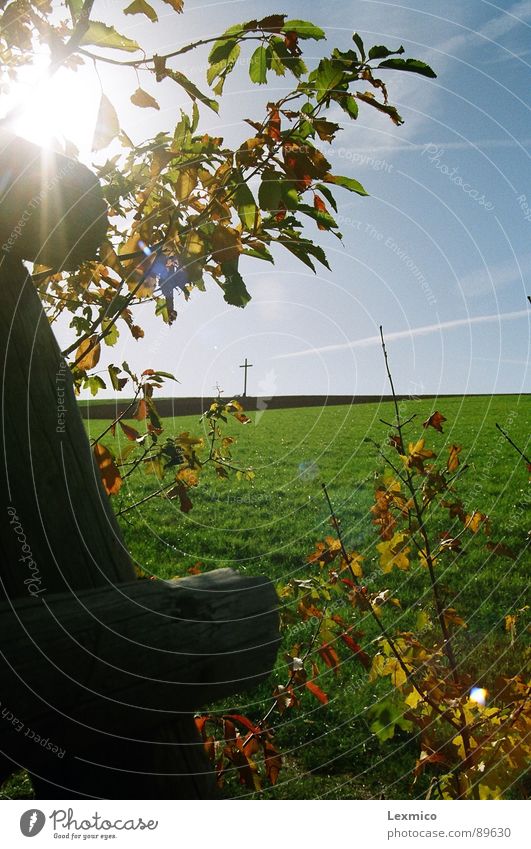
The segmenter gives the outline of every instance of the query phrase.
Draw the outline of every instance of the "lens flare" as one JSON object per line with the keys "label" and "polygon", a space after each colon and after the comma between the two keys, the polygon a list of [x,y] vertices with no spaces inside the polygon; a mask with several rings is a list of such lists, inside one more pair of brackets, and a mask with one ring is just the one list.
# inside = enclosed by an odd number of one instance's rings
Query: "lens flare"
{"label": "lens flare", "polygon": [[484,706],[486,703],[488,692],[485,688],[473,687],[470,692],[470,700],[480,705]]}

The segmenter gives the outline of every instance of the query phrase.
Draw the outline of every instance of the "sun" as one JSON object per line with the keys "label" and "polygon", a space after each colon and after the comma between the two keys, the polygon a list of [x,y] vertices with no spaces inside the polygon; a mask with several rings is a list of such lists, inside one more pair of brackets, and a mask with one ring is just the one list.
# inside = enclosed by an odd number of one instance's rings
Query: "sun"
{"label": "sun", "polygon": [[68,152],[68,143],[75,145],[82,159],[90,157],[91,146],[101,93],[100,84],[92,69],[81,66],[76,72],[62,67],[51,76],[48,71],[50,59],[48,47],[42,46],[35,55],[35,60],[31,66],[21,69],[17,81],[3,100],[6,116],[16,106],[18,113],[10,129],[17,134],[42,147],[64,149]]}

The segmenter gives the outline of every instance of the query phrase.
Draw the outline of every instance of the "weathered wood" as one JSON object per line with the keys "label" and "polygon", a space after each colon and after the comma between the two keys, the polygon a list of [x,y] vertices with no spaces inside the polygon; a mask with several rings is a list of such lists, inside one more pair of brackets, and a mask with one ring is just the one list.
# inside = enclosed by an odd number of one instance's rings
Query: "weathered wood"
{"label": "weathered wood", "polygon": [[[48,595],[39,599],[22,599],[13,604],[0,606],[0,645],[3,653],[2,680],[11,677],[10,686],[2,685],[7,698],[14,699],[26,722],[40,727],[45,722],[57,723],[54,705],[73,718],[112,733],[139,728],[140,709],[144,726],[159,724],[161,712],[171,716],[193,711],[202,705],[255,686],[269,674],[275,658],[279,642],[277,600],[273,585],[267,579],[243,576],[227,568],[172,582],[144,580],[72,594]],[[34,693],[27,693],[27,681],[31,681]]]}
{"label": "weathered wood", "polygon": [[[119,771],[120,792],[124,791],[121,772],[132,771],[188,774],[169,743],[161,745],[156,729],[163,724],[174,727],[177,738],[186,735],[185,763],[201,773],[206,771],[190,721],[190,712],[219,698],[248,690],[266,678],[273,666],[279,642],[276,591],[267,579],[241,576],[227,568],[217,571],[172,582],[144,581],[70,594],[44,596],[40,599],[26,599],[0,607],[0,630],[2,695],[1,749],[36,774],[55,774],[77,795],[97,795],[102,785],[100,775]],[[185,777],[180,777],[180,794],[200,795],[193,779],[187,790]],[[145,790],[135,778],[130,791],[144,798]]]}
{"label": "weathered wood", "polygon": [[129,554],[124,545],[109,499],[105,493],[77,407],[70,370],[62,357],[34,286],[21,263],[6,257],[0,264],[0,371],[2,378],[1,446],[4,460],[0,465],[0,490],[2,497],[0,512],[0,542],[2,591],[10,597],[83,589],[113,582],[132,580],[135,575]]}
{"label": "weathered wood", "polygon": [[107,229],[107,208],[102,198],[100,186],[94,174],[82,164],[52,151],[47,151],[2,129],[0,135],[0,251],[15,258],[30,260],[57,268],[75,268],[84,259],[93,259]]}

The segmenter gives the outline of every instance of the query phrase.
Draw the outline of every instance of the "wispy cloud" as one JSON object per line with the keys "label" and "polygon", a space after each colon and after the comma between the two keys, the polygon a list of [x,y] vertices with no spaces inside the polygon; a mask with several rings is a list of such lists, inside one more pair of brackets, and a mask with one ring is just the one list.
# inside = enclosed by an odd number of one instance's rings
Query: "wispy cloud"
{"label": "wispy cloud", "polygon": [[428,146],[433,145],[444,150],[479,150],[500,148],[531,147],[531,138],[517,139],[506,138],[494,139],[486,138],[488,139],[453,141],[431,141],[419,143],[407,142],[403,144],[398,143],[393,145],[385,146],[372,146],[362,147],[356,146],[356,153],[363,154],[370,154],[374,157],[379,156],[384,156],[386,153],[402,151],[409,152],[415,152],[425,150]]}
{"label": "wispy cloud", "polygon": [[474,270],[459,277],[459,289],[468,297],[487,294],[492,294],[506,286],[519,281],[523,284],[524,280],[524,274],[531,272],[531,254],[515,259],[515,258],[492,265],[486,263],[483,268]]}
{"label": "wispy cloud", "polygon": [[[386,342],[390,342],[441,333],[458,328],[481,324],[494,323],[516,320],[531,316],[531,311],[527,309],[500,314],[491,314],[460,319],[412,328],[407,330],[389,332],[385,333]],[[271,359],[289,359],[342,350],[346,350],[376,346],[382,344],[379,334],[348,342],[331,345],[323,346],[293,353],[277,355]]]}

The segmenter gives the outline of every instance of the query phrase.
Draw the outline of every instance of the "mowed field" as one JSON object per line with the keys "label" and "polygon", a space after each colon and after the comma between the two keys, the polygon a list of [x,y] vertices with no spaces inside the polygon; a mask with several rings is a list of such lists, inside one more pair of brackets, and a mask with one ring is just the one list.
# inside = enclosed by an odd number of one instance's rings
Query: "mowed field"
{"label": "mowed field", "polygon": [[[227,480],[218,479],[212,467],[204,468],[199,485],[191,491],[193,510],[184,515],[178,503],[158,496],[119,517],[125,540],[139,568],[162,579],[185,574],[199,562],[205,568],[231,567],[249,574],[265,574],[280,587],[292,577],[304,578],[315,568],[305,562],[316,541],[332,532],[321,483],[326,483],[348,545],[364,555],[364,579],[371,590],[389,588],[403,606],[385,611],[385,624],[396,631],[413,627],[419,610],[430,603],[423,569],[382,575],[375,545],[379,539],[371,517],[375,480],[384,467],[368,437],[383,446],[390,431],[380,420],[392,421],[392,404],[370,404],[250,413],[251,423],[243,426],[231,418],[223,433],[238,438],[232,452],[234,465],[254,467],[254,480],[238,479],[232,472]],[[497,557],[485,548],[486,537],[466,533],[461,554],[447,558],[438,568],[443,595],[469,623],[459,638],[459,657],[478,685],[488,687],[498,673],[517,674],[525,664],[525,631],[520,625],[513,645],[504,628],[504,616],[525,606],[529,574],[528,530],[531,524],[531,497],[526,466],[494,426],[498,421],[524,450],[529,439],[530,407],[529,397],[489,396],[401,402],[402,417],[416,416],[409,430],[411,442],[422,436],[445,461],[452,442],[464,446],[459,460],[468,466],[457,487],[470,513],[474,508],[491,516],[492,540],[512,546],[518,558]],[[417,740],[401,732],[382,746],[370,731],[367,710],[389,692],[388,679],[369,684],[365,670],[351,656],[336,674],[326,669],[317,683],[329,694],[329,703],[323,706],[308,692],[303,693],[301,710],[271,718],[285,762],[276,787],[262,792],[263,798],[417,798],[426,793],[426,778],[420,777],[414,784],[411,773],[420,748]],[[213,708],[240,712],[257,721],[271,705],[272,687],[287,680],[284,652],[311,636],[312,623],[295,623],[287,631],[271,681],[239,699]],[[148,496],[160,486],[156,477],[136,474],[127,479],[113,501],[117,512]],[[206,437],[206,426],[194,416],[164,420],[164,438],[185,432]],[[436,408],[446,416],[442,434],[423,430],[422,423]],[[374,624],[357,619],[365,636],[360,641],[370,656],[376,652]],[[94,439],[109,422],[94,419],[86,426]],[[227,795],[254,795],[234,781],[226,789]],[[102,440],[116,452],[127,444],[124,436]],[[529,792],[521,779],[510,793],[518,798]]]}
{"label": "mowed field", "polygon": [[[140,568],[162,578],[184,574],[199,561],[206,568],[231,567],[250,574],[265,574],[278,584],[310,574],[306,559],[317,540],[332,532],[320,482],[326,483],[349,546],[365,555],[364,569],[370,589],[390,588],[403,604],[395,624],[399,630],[412,626],[419,609],[425,604],[426,575],[418,567],[407,573],[380,574],[375,545],[377,534],[370,515],[375,480],[383,465],[367,436],[382,445],[390,431],[380,420],[392,421],[391,403],[253,412],[250,424],[242,426],[231,418],[223,433],[238,438],[233,448],[233,463],[254,468],[254,480],[218,479],[212,468],[205,468],[199,486],[192,491],[193,509],[186,515],[179,510],[179,502],[157,497],[119,518],[128,547]],[[495,428],[496,421],[508,429],[516,442],[524,449],[529,437],[530,405],[527,397],[499,396],[401,402],[402,417],[416,416],[410,428],[411,439],[425,435],[431,447],[446,458],[449,444],[462,444],[461,463],[470,466],[459,483],[459,492],[470,511],[477,509],[491,516],[493,541],[505,543],[519,553],[516,560],[493,555],[485,549],[485,538],[466,536],[461,555],[444,563],[440,580],[452,603],[470,623],[460,642],[463,665],[488,688],[489,677],[504,671],[516,674],[524,662],[521,634],[513,647],[504,629],[504,616],[524,606],[530,563],[524,550],[531,517],[531,503],[526,466]],[[277,788],[263,793],[268,798],[408,798],[423,794],[422,779],[412,786],[411,774],[419,744],[406,735],[381,746],[370,732],[365,715],[368,707],[385,695],[387,684],[369,685],[366,673],[357,663],[347,662],[335,677],[329,669],[319,682],[331,699],[324,707],[308,693],[303,696],[303,708],[284,719],[278,726],[278,741],[286,759]],[[287,679],[282,653],[309,636],[311,625],[300,623],[289,629],[271,684],[225,707],[259,719],[269,705],[272,686]],[[154,477],[136,475],[127,480],[115,502],[118,511],[145,497],[160,485]],[[187,432],[206,437],[206,426],[195,416],[164,421],[165,436]],[[423,431],[422,422],[436,408],[447,417],[443,434]],[[364,648],[374,654],[376,634],[371,623],[363,622]],[[99,422],[90,422],[91,437],[97,436]],[[389,625],[396,616],[395,611],[387,613]],[[248,793],[234,784],[229,791]],[[109,439],[108,445],[117,448],[118,440]]]}

